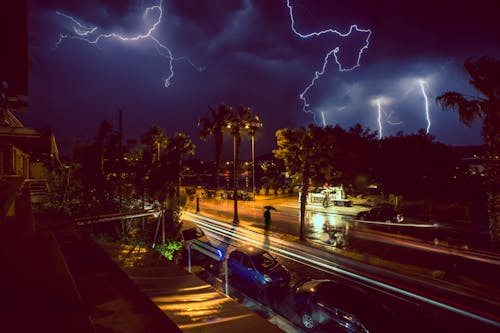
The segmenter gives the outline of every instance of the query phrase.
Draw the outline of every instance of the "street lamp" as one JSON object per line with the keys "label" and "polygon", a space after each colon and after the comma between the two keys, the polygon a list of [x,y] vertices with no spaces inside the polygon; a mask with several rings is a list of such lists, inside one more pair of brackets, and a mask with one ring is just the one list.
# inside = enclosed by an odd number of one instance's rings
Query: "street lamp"
{"label": "street lamp", "polygon": [[227,127],[231,132],[233,136],[233,195],[234,207],[233,224],[237,225],[239,222],[238,212],[237,195],[238,174],[237,163],[237,138],[240,133],[240,127],[237,121],[227,123]]}
{"label": "street lamp", "polygon": [[261,123],[258,116],[254,116],[254,117],[250,119],[247,123],[245,127],[247,131],[251,137],[251,142],[252,164],[252,186],[253,200],[255,201],[256,192],[255,185],[255,136],[256,132],[258,132],[262,126],[262,121]]}

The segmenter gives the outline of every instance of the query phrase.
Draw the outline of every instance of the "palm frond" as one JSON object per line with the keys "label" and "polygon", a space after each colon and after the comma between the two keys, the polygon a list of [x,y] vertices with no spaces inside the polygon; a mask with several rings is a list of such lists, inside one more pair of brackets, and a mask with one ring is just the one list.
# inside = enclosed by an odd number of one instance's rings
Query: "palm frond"
{"label": "palm frond", "polygon": [[447,92],[437,97],[437,101],[441,106],[444,110],[450,110],[458,112],[460,121],[469,128],[474,120],[482,117],[482,110],[480,106],[481,101],[477,100],[469,100],[465,98],[462,94],[455,92]]}

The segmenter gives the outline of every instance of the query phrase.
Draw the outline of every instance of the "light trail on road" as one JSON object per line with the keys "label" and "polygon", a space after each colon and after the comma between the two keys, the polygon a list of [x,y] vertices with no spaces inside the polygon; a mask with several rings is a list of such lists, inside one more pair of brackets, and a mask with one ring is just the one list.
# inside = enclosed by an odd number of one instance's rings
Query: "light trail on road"
{"label": "light trail on road", "polygon": [[[454,304],[448,301],[450,304],[444,303],[444,300],[431,298],[408,290],[403,289],[391,284],[344,269],[336,265],[332,265],[331,262],[306,251],[305,246],[268,236],[264,236],[270,238],[267,247],[269,250],[288,258],[317,269],[319,268],[323,271],[337,273],[385,290],[440,308],[495,327],[500,327],[500,319],[488,314],[478,313],[474,313],[473,310],[461,305]],[[231,225],[213,219],[188,212],[184,212],[182,217],[198,224],[212,231],[220,234],[224,236],[250,243],[260,247],[264,247],[264,242],[256,240],[254,236],[262,237],[263,235],[259,233],[233,226],[234,230],[230,230]]]}

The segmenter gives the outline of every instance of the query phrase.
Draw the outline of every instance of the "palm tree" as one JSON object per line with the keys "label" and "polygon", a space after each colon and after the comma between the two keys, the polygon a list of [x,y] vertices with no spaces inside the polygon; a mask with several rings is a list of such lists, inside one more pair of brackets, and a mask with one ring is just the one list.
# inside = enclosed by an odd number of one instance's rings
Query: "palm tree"
{"label": "palm tree", "polygon": [[486,177],[487,204],[490,239],[497,247],[500,243],[500,136],[498,135],[500,122],[500,61],[496,59],[484,56],[476,60],[470,59],[464,62],[464,66],[471,78],[470,83],[480,94],[477,96],[467,96],[457,92],[446,92],[437,98],[437,102],[441,105],[443,109],[457,111],[461,122],[467,126],[470,127],[475,119],[483,119],[482,134],[484,141],[485,154],[484,158]]}
{"label": "palm tree", "polygon": [[157,170],[160,166],[160,159],[161,151],[167,147],[168,137],[161,129],[156,126],[152,126],[149,130],[140,136],[140,142],[146,146],[142,152],[141,174],[144,181],[144,198],[146,195],[150,196],[154,194],[157,197],[154,199],[159,199],[159,193],[161,193],[161,187],[156,178],[159,172]]}
{"label": "palm tree", "polygon": [[233,151],[234,155],[233,166],[233,189],[234,211],[233,224],[239,224],[238,210],[237,199],[239,164],[239,153],[242,139],[242,135],[243,131],[247,131],[249,122],[252,118],[251,115],[252,110],[248,107],[241,106],[236,110],[231,113],[227,124],[227,128],[230,134],[233,138]]}
{"label": "palm tree", "polygon": [[255,193],[256,195],[255,186],[255,135],[260,131],[262,127],[262,123],[257,115],[255,115],[249,119],[246,125],[246,130],[248,134],[251,138],[251,142],[252,164],[252,194],[255,201]]}
{"label": "palm tree", "polygon": [[161,149],[167,148],[168,139],[167,135],[161,129],[156,126],[152,126],[149,130],[141,135],[140,139],[141,143],[145,144],[149,149],[150,154],[151,152],[151,162],[160,161],[160,157]]}
{"label": "palm tree", "polygon": [[200,132],[200,137],[205,140],[207,137],[212,136],[214,137],[215,149],[215,158],[216,180],[216,190],[218,190],[220,186],[220,165],[223,142],[223,134],[224,130],[227,126],[227,122],[229,118],[231,112],[231,108],[224,104],[220,104],[217,111],[212,108],[213,107],[208,107],[211,114],[211,118],[201,118],[198,122],[198,126],[201,127]]}
{"label": "palm tree", "polygon": [[181,177],[182,171],[182,156],[187,154],[194,155],[195,150],[195,146],[187,134],[183,133],[175,133],[170,139],[168,143],[168,150],[174,160],[178,174],[177,177],[178,179],[176,189],[177,198],[180,198]]}

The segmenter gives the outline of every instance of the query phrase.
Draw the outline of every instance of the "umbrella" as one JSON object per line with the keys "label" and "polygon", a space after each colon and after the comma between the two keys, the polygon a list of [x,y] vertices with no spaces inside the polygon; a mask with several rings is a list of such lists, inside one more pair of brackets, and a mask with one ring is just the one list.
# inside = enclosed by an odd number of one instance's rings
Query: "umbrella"
{"label": "umbrella", "polygon": [[269,205],[262,207],[267,210],[276,210],[276,208],[272,206]]}

